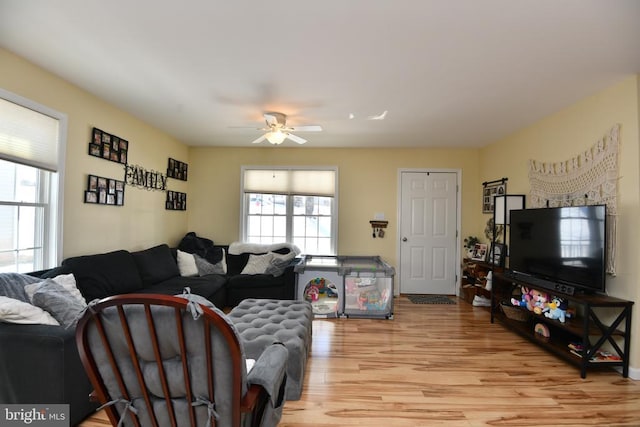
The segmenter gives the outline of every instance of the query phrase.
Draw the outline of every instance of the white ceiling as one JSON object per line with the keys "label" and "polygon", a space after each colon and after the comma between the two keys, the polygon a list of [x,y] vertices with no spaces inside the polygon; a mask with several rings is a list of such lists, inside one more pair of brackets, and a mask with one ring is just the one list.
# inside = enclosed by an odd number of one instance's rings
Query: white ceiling
{"label": "white ceiling", "polygon": [[[288,125],[321,124],[324,132],[298,134],[309,140],[308,147],[479,147],[505,136],[640,71],[640,0],[299,0],[241,1],[192,0],[174,1],[142,0],[0,0],[0,45],[191,145],[234,146],[246,147],[261,134],[258,130],[229,128],[233,126],[263,126],[263,111],[279,111],[289,115]],[[389,110],[385,120],[369,121],[363,118]],[[288,140],[284,145],[299,146]]]}

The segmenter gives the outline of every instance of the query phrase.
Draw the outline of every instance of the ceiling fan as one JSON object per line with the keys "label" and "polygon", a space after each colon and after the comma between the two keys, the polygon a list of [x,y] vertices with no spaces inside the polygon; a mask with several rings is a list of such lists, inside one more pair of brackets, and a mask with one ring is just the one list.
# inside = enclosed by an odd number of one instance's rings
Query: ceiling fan
{"label": "ceiling fan", "polygon": [[322,131],[322,127],[318,125],[311,125],[290,127],[286,125],[286,115],[278,112],[265,112],[263,115],[267,126],[263,128],[258,128],[258,130],[266,131],[266,133],[255,140],[251,142],[255,144],[266,140],[272,144],[277,145],[281,144],[285,139],[289,139],[299,144],[303,144],[307,142],[307,140],[291,133],[292,132]]}

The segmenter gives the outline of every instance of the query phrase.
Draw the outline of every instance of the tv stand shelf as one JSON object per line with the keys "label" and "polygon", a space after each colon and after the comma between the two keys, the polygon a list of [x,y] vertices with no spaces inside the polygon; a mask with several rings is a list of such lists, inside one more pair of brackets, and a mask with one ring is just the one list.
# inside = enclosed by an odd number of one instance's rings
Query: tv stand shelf
{"label": "tv stand shelf", "polygon": [[[581,378],[585,378],[588,368],[621,367],[623,377],[628,378],[632,306],[635,302],[598,294],[582,294],[578,293],[571,295],[555,292],[551,293],[569,302],[569,307],[576,308],[577,315],[573,318],[567,318],[565,323],[546,317],[542,314],[536,314],[524,308],[518,308],[525,319],[521,321],[508,318],[501,309],[501,303],[506,301],[509,305],[515,289],[524,286],[531,288],[535,286],[520,280],[505,276],[502,272],[494,273],[491,297],[491,324],[496,320],[508,328],[580,368]],[[609,343],[612,349],[611,354],[619,357],[619,360],[592,360],[592,356],[597,355],[605,343]],[[546,338],[534,331],[534,325],[540,323],[546,325],[550,332],[550,337]],[[610,316],[612,312],[614,319],[610,324],[606,324],[601,320],[598,311],[604,308]],[[568,343],[576,343],[582,346],[582,351],[571,352]],[[539,289],[547,292],[543,287]]]}

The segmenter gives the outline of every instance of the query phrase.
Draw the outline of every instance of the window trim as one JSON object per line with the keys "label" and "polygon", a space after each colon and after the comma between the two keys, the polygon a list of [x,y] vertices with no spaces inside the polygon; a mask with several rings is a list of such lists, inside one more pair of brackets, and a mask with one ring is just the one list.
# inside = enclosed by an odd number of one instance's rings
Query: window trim
{"label": "window trim", "polygon": [[[240,215],[239,222],[240,226],[239,235],[239,241],[243,242],[246,241],[247,235],[249,207],[248,198],[245,192],[244,178],[246,170],[263,170],[272,171],[276,170],[299,171],[331,171],[335,174],[334,189],[333,199],[331,216],[332,220],[331,231],[332,235],[331,244],[331,249],[333,254],[337,254],[338,246],[338,224],[339,220],[338,216],[339,208],[339,171],[337,166],[241,166],[240,186],[239,190],[240,208]],[[291,239],[292,228],[293,210],[293,206],[287,206],[287,235]],[[313,195],[311,194],[304,194],[290,193],[286,196],[301,195]],[[325,194],[318,194],[318,196],[325,197],[329,197]],[[251,190],[254,193],[259,192]],[[327,256],[332,254],[323,254]]]}
{"label": "window trim", "polygon": [[[43,235],[43,265],[45,269],[56,267],[63,261],[63,237],[64,189],[66,162],[66,152],[68,129],[68,115],[4,89],[0,87],[0,98],[58,120],[58,165],[57,172],[50,172],[49,193],[49,206],[56,206],[55,211],[51,209],[45,209],[45,217],[42,223],[47,225],[53,223],[54,227],[48,227]],[[11,159],[15,163],[20,163],[19,159]]]}

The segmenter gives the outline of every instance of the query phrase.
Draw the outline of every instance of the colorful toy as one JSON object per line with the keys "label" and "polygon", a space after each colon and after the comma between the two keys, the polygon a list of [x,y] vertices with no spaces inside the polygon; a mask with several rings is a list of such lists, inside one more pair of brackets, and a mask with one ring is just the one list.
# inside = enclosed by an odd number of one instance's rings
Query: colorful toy
{"label": "colorful toy", "polygon": [[532,300],[530,311],[532,311],[536,314],[541,314],[549,310],[547,306],[547,302],[549,299],[549,294],[533,289],[530,292],[531,298],[531,302]]}
{"label": "colorful toy", "polygon": [[567,302],[561,298],[557,297],[553,297],[551,301],[548,304],[549,310],[543,314],[550,319],[558,320],[562,323],[565,323],[566,319]]}
{"label": "colorful toy", "polygon": [[533,311],[537,314],[541,314],[547,310],[547,302],[549,298],[548,294],[534,289],[530,289],[522,285],[521,290],[521,300],[514,298],[511,299],[511,304],[515,306],[526,307],[529,311]]}
{"label": "colorful toy", "polygon": [[313,286],[309,286],[305,292],[305,298],[308,302],[309,300],[312,302],[318,301],[319,297],[319,293],[320,293],[318,288],[319,287],[311,285]]}
{"label": "colorful toy", "polygon": [[528,308],[531,297],[529,293],[530,292],[528,288],[522,285],[521,290],[521,299],[519,300],[515,298],[512,298],[511,301],[512,305],[522,307],[526,307]]}

